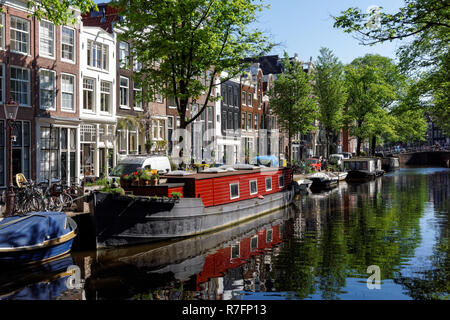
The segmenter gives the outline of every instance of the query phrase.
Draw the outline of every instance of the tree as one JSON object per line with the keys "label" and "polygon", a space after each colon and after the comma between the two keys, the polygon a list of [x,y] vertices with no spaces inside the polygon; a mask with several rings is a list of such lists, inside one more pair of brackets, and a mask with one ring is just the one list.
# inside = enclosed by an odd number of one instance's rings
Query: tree
{"label": "tree", "polygon": [[343,107],[346,101],[346,91],[343,76],[343,65],[339,62],[338,58],[334,56],[331,50],[327,48],[320,48],[320,55],[315,63],[314,82],[313,88],[319,107],[318,119],[322,127],[325,129],[327,142],[327,155],[330,156],[330,137],[332,137],[334,133],[342,127],[342,117]]}
{"label": "tree", "polygon": [[54,0],[27,0],[27,7],[38,20],[47,19],[51,21],[56,25],[76,24],[76,19],[72,8],[77,8],[81,11],[81,15],[87,12],[93,8],[98,11],[96,3],[92,0],[66,0],[62,1]]}
{"label": "tree", "polygon": [[[403,71],[413,75],[417,78],[415,92],[419,98],[415,99],[431,117],[436,124],[450,133],[450,105],[449,84],[450,64],[449,60],[450,24],[450,3],[445,0],[405,0],[405,5],[397,12],[392,14],[380,11],[375,13],[363,13],[357,8],[350,8],[342,12],[342,16],[335,17],[335,27],[342,28],[344,32],[356,34],[362,45],[372,45],[386,41],[392,41],[398,39],[407,39],[412,40],[400,47],[397,53],[400,60],[400,66]],[[369,23],[378,20],[379,24]],[[416,106],[410,105],[411,109]],[[428,101],[431,97],[432,101]]]}
{"label": "tree", "polygon": [[311,77],[303,71],[303,67],[301,63],[297,61],[289,59],[286,52],[282,62],[284,71],[274,82],[273,87],[269,90],[270,108],[274,114],[278,117],[279,126],[288,134],[289,143],[288,160],[292,161],[292,152],[291,148],[293,135],[299,132],[305,134],[313,128],[313,123],[317,115],[317,107],[315,99],[312,95]]}
{"label": "tree", "polygon": [[[357,138],[357,155],[360,155],[362,142],[368,138],[372,138],[372,153],[374,152],[377,137],[385,130],[378,130],[379,126],[374,123],[378,118],[376,115],[387,116],[389,109],[399,96],[399,90],[403,79],[396,67],[389,58],[378,55],[368,55],[356,59],[345,68],[345,77],[348,96],[345,115],[344,122],[350,129],[351,134]],[[389,123],[384,121],[383,126]]]}
{"label": "tree", "polygon": [[[151,101],[155,93],[161,93],[166,97],[173,98],[180,118],[180,126],[183,130],[204,111],[210,101],[214,101],[213,90],[217,84],[216,77],[226,71],[231,79],[247,67],[242,62],[245,58],[258,56],[267,52],[273,45],[257,30],[248,30],[250,24],[256,21],[256,13],[267,7],[259,1],[243,0],[140,0],[134,1],[120,0],[115,4],[120,7],[122,19],[120,25],[124,31],[121,38],[132,43],[132,53],[142,65],[140,72],[136,72],[136,79],[143,88],[144,100]],[[188,115],[188,107],[195,99],[197,103],[203,94],[205,98],[195,115]]]}

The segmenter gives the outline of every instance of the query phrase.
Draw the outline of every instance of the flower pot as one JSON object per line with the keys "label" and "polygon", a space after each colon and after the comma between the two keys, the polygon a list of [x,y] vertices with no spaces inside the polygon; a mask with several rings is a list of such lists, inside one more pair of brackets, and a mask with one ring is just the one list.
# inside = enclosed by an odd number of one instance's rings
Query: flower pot
{"label": "flower pot", "polygon": [[151,186],[156,186],[158,184],[158,180],[156,179],[151,179],[150,182]]}

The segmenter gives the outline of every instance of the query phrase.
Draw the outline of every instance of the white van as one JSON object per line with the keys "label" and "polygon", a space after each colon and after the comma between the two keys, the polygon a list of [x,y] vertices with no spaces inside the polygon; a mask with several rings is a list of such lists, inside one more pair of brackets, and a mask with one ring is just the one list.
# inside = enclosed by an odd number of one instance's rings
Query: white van
{"label": "white van", "polygon": [[109,176],[112,178],[116,178],[120,179],[123,174],[129,174],[138,170],[143,169],[148,169],[157,170],[159,174],[169,173],[171,170],[170,162],[167,156],[156,156],[140,155],[138,156],[128,156],[121,160],[117,166],[111,171]]}

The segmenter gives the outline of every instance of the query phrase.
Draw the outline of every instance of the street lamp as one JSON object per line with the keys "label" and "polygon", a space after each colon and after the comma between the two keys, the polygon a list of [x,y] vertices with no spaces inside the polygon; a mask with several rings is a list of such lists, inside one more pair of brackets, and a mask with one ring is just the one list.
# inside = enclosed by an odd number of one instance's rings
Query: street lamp
{"label": "street lamp", "polygon": [[13,173],[12,146],[13,142],[12,129],[13,123],[16,119],[18,108],[18,104],[11,98],[4,105],[4,110],[8,128],[7,132],[7,139],[8,157],[7,166],[9,171],[8,178],[8,183],[6,199],[6,216],[12,216],[14,212],[14,197],[15,199],[13,180]]}

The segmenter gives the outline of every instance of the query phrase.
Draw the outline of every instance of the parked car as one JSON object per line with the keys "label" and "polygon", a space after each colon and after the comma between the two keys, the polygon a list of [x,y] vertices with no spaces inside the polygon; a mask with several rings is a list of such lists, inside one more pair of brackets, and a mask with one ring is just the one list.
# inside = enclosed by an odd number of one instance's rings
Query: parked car
{"label": "parked car", "polygon": [[313,170],[320,171],[321,169],[321,161],[319,159],[315,158],[308,158],[307,160],[306,158],[306,162]]}
{"label": "parked car", "polygon": [[160,174],[167,173],[171,171],[171,166],[168,157],[164,156],[147,156],[140,155],[138,156],[128,156],[123,159],[119,163],[110,173],[110,177],[119,179],[124,174],[129,174],[138,170],[143,169],[156,169]]}
{"label": "parked car", "polygon": [[342,152],[341,154],[343,155],[344,159],[351,159],[352,157],[352,153],[348,152]]}

